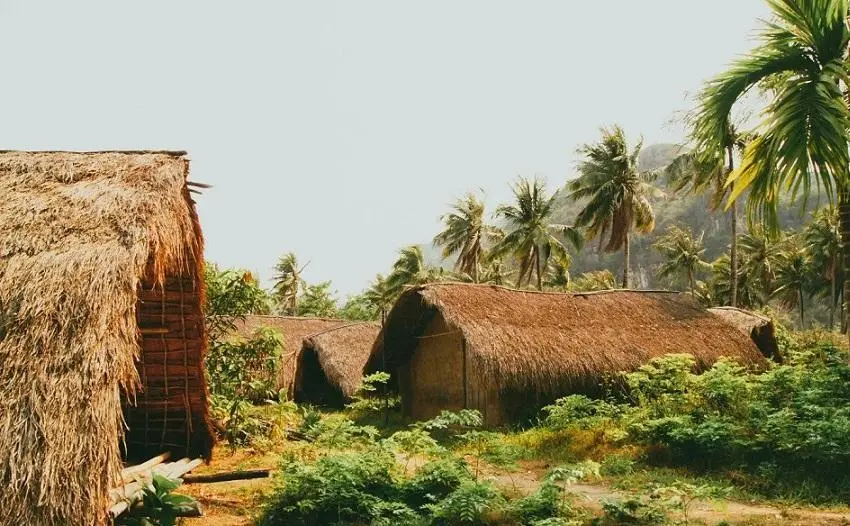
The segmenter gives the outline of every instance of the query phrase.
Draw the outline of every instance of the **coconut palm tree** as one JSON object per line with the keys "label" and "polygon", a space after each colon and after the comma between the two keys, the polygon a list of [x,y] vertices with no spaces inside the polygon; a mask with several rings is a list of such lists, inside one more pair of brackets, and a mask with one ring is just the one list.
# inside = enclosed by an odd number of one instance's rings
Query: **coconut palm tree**
{"label": "coconut palm tree", "polygon": [[690,230],[671,225],[665,234],[658,239],[654,246],[666,259],[656,274],[661,278],[668,278],[679,275],[684,276],[688,284],[692,297],[695,297],[696,284],[698,273],[712,269],[710,263],[703,260],[705,249],[703,241],[704,233],[697,236]]}
{"label": "coconut palm tree", "polygon": [[452,211],[440,217],[445,227],[433,240],[434,245],[442,248],[442,258],[448,258],[456,254],[455,271],[469,275],[474,282],[478,282],[485,251],[484,242],[492,242],[500,236],[497,228],[486,224],[484,215],[485,209],[484,203],[471,193],[452,204]]}
{"label": "coconut palm tree", "polygon": [[431,267],[426,265],[421,247],[414,244],[400,249],[398,258],[394,264],[390,273],[387,277],[385,285],[390,296],[398,297],[406,288],[451,277],[444,272],[442,268]]}
{"label": "coconut palm tree", "polygon": [[804,232],[805,243],[812,259],[813,270],[819,278],[812,283],[813,288],[819,293],[830,299],[829,318],[829,326],[832,330],[835,325],[835,310],[839,304],[838,297],[843,277],[840,266],[841,247],[840,224],[838,212],[835,207],[827,207],[816,212],[813,217],[813,221],[807,226]]}
{"label": "coconut palm tree", "polygon": [[[699,151],[716,151],[730,142],[728,122],[736,102],[755,85],[768,83],[775,96],[763,113],[763,120],[757,128],[758,137],[747,146],[741,165],[730,177],[733,187],[730,197],[732,201],[749,189],[747,210],[753,218],[761,219],[773,229],[777,229],[778,201],[783,190],[790,190],[792,197],[802,197],[804,204],[814,188],[825,192],[831,200],[837,199],[843,216],[850,218],[849,140],[850,112],[841,87],[848,85],[847,50],[850,43],[850,28],[847,24],[848,0],[769,0],[773,15],[761,33],[759,45],[747,55],[733,63],[729,70],[708,82],[700,94],[700,103],[695,120],[694,133]],[[850,265],[850,219],[841,226],[845,271]],[[845,301],[850,283],[845,281]]]}
{"label": "coconut palm tree", "polygon": [[799,308],[801,328],[805,328],[805,305],[804,294],[810,291],[810,287],[812,275],[811,262],[809,255],[804,245],[800,244],[796,239],[789,239],[786,249],[778,260],[776,270],[775,290],[773,292],[773,296],[777,297],[783,305],[789,308]]}
{"label": "coconut palm tree", "polygon": [[561,238],[566,239],[576,250],[580,249],[583,243],[583,238],[579,230],[571,226],[549,223],[554,210],[555,196],[548,196],[543,181],[535,177],[534,179],[520,178],[512,186],[516,204],[504,204],[497,207],[496,214],[507,222],[505,236],[492,248],[491,257],[500,258],[508,254],[513,255],[518,265],[517,287],[529,284],[535,274],[538,291],[543,289],[543,275],[550,256],[561,258],[566,256],[567,250]]}
{"label": "coconut palm tree", "polygon": [[571,278],[569,270],[572,264],[572,259],[569,254],[564,253],[560,256],[551,258],[548,266],[545,284],[548,287],[559,290],[564,292],[568,291],[571,283]]}
{"label": "coconut palm tree", "polygon": [[787,245],[787,238],[784,234],[770,235],[765,229],[755,228],[753,230],[741,236],[738,241],[742,257],[742,274],[747,274],[750,280],[756,288],[758,304],[762,306],[766,305],[776,288],[775,281],[780,260],[785,256],[784,251]]}
{"label": "coconut palm tree", "polygon": [[297,308],[297,299],[300,292],[306,288],[306,282],[302,277],[302,273],[309,263],[300,266],[295,252],[288,252],[280,257],[275,267],[274,283],[273,287],[274,295],[280,313],[286,315],[292,315],[296,314]]}
{"label": "coconut palm tree", "polygon": [[639,171],[637,164],[642,146],[642,140],[630,151],[623,129],[618,126],[603,129],[601,142],[583,145],[578,152],[584,156],[578,167],[580,176],[568,184],[569,195],[572,200],[590,199],[576,217],[576,227],[586,227],[589,239],[600,238],[600,244],[606,239],[604,250],[609,252],[624,250],[623,288],[630,288],[630,232],[647,233],[654,229],[655,216],[648,198],[655,192],[651,184],[655,174]]}
{"label": "coconut palm tree", "polygon": [[[724,254],[712,263],[711,278],[708,285],[710,298],[713,304],[718,305],[728,304],[731,293],[731,287],[733,282],[729,254]],[[746,272],[739,272],[736,280],[738,296],[737,305],[744,308],[753,308],[762,304],[762,296],[758,279],[754,279],[752,275]]]}
{"label": "coconut palm tree", "polygon": [[[750,134],[742,133],[734,125],[729,124],[728,142],[722,145],[721,149],[709,152],[700,152],[694,149],[683,151],[664,169],[665,174],[672,184],[673,190],[678,192],[684,190],[696,195],[708,193],[710,210],[715,211],[720,209],[728,196],[730,189],[725,183],[735,167],[735,157],[742,155],[747,142],[753,138]],[[731,275],[739,276],[737,247],[738,231],[737,223],[738,219],[737,202],[732,202],[727,213],[729,217],[730,229],[730,241],[729,250]],[[737,306],[737,280],[732,280],[728,305]],[[692,125],[692,116],[687,121]]]}

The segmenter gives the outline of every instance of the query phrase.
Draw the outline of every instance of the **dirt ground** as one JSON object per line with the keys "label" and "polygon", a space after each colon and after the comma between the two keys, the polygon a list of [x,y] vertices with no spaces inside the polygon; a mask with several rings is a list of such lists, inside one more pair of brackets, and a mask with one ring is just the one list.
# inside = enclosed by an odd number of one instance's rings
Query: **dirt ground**
{"label": "dirt ground", "polygon": [[[724,500],[708,502],[696,502],[690,507],[689,518],[713,525],[722,521],[741,526],[850,526],[850,510],[829,510],[810,508],[784,508],[771,505]],[[257,479],[253,480],[184,485],[179,492],[191,495],[203,505],[205,517],[187,520],[188,526],[245,526],[253,523],[253,518],[260,508],[264,495],[273,489],[273,479]],[[548,468],[539,463],[523,462],[518,470],[510,473],[500,472],[488,467],[482,468],[481,477],[491,479],[507,491],[523,494],[534,492],[540,485]],[[274,469],[277,461],[277,454],[254,455],[241,451],[234,452],[218,451],[211,464],[197,469],[194,474],[212,473],[221,471],[245,469]],[[601,510],[601,501],[623,498],[624,494],[604,484],[579,483],[569,487],[569,491],[577,496],[577,504],[594,511]],[[418,463],[413,462],[410,466],[413,470]]]}

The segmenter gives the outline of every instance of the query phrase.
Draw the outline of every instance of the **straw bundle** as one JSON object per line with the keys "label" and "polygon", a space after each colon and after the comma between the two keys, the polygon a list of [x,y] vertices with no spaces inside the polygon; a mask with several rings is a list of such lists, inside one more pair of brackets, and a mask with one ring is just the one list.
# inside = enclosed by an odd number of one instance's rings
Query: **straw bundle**
{"label": "straw bundle", "polygon": [[[0,524],[59,525],[105,523],[109,491],[121,470],[122,402],[141,386],[135,361],[140,356],[140,334],[136,316],[139,292],[143,283],[162,284],[171,276],[199,276],[202,259],[202,238],[186,181],[188,162],[181,152],[112,152],[90,153],[46,152],[4,152],[0,154],[0,225],[0,385]],[[205,386],[200,379],[199,409],[206,410]],[[208,429],[195,429],[204,444],[212,445]],[[203,339],[203,325],[200,321],[195,334]],[[200,343],[194,353],[202,354]]]}

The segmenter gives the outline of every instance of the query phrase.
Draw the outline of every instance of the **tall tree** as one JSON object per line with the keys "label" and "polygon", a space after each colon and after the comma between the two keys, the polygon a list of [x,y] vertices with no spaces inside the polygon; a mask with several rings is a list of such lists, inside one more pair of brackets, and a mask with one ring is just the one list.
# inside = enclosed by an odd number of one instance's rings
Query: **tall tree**
{"label": "tall tree", "polygon": [[497,228],[486,224],[485,219],[485,205],[472,192],[452,204],[452,211],[440,217],[445,228],[432,240],[434,245],[442,248],[442,255],[444,259],[456,255],[455,271],[463,273],[471,277],[474,282],[478,282],[485,251],[485,242],[492,242],[500,236]]}
{"label": "tall tree", "polygon": [[678,275],[684,277],[691,293],[692,297],[695,297],[696,284],[698,273],[709,270],[712,266],[703,259],[705,252],[705,247],[703,241],[703,233],[696,237],[690,229],[684,229],[673,225],[668,228],[666,233],[653,245],[667,259],[658,270],[658,276],[662,278],[670,278]]}
{"label": "tall tree", "polygon": [[[772,228],[777,229],[778,202],[782,191],[788,190],[805,203],[814,188],[824,191],[832,201],[837,197],[841,213],[844,269],[850,268],[850,178],[848,174],[850,113],[841,88],[848,85],[847,50],[850,43],[850,29],[847,24],[848,0],[768,0],[773,16],[762,31],[759,44],[747,55],[733,63],[729,70],[708,82],[702,91],[694,131],[699,151],[715,151],[730,142],[728,122],[736,102],[755,85],[768,83],[775,96],[763,113],[763,120],[756,129],[758,137],[747,146],[741,166],[729,177],[733,184],[731,201],[749,189],[747,209],[751,216],[762,220]],[[845,281],[845,302],[850,281]]]}
{"label": "tall tree", "polygon": [[[713,262],[711,276],[709,283],[709,293],[711,305],[723,305],[728,304],[733,282],[729,254],[724,254]],[[759,280],[747,272],[738,272],[737,279],[733,281],[737,284],[738,306],[745,308],[753,308],[762,304],[762,295]]]}
{"label": "tall tree", "polygon": [[812,274],[811,261],[805,246],[793,237],[787,240],[785,249],[778,259],[776,271],[775,289],[773,293],[786,307],[799,309],[801,327],[805,329],[805,300],[804,296],[810,289]]}
{"label": "tall tree", "polygon": [[307,287],[306,283],[302,276],[303,271],[309,263],[302,266],[300,266],[295,252],[288,252],[280,257],[275,267],[274,283],[273,287],[274,295],[280,314],[287,315],[292,315],[296,314],[297,308],[297,301],[299,293]]}
{"label": "tall tree", "polygon": [[538,291],[543,289],[543,275],[549,259],[553,254],[557,259],[567,256],[567,250],[561,239],[565,239],[577,249],[581,249],[583,238],[579,230],[571,226],[550,223],[554,210],[555,196],[548,196],[544,182],[536,177],[531,180],[521,177],[512,186],[515,203],[499,205],[495,214],[506,221],[506,231],[504,236],[492,250],[492,257],[501,257],[508,254],[512,254],[518,265],[517,287],[530,284],[535,274]]}
{"label": "tall tree", "polygon": [[638,160],[642,146],[642,140],[630,151],[623,129],[618,126],[603,129],[601,142],[583,145],[578,152],[584,156],[578,167],[580,176],[568,184],[571,200],[590,199],[577,216],[576,226],[587,227],[588,238],[600,238],[600,244],[607,238],[603,249],[609,252],[622,250],[624,255],[623,288],[630,288],[630,232],[647,233],[654,229],[655,217],[649,199],[655,191],[652,186],[654,174],[639,171]]}
{"label": "tall tree", "polygon": [[425,264],[422,249],[416,245],[411,245],[403,248],[399,252],[399,256],[386,280],[386,286],[390,294],[396,297],[409,287],[440,280],[447,277],[441,268],[430,267]]}
{"label": "tall tree", "polygon": [[393,291],[387,279],[379,273],[363,294],[363,295],[379,312],[382,323],[384,322],[387,314],[397,298],[395,291]]}
{"label": "tall tree", "polygon": [[572,258],[566,253],[559,257],[552,257],[548,266],[545,286],[565,292],[569,290],[571,283],[571,278],[569,270],[572,264]]}
{"label": "tall tree", "polygon": [[758,303],[762,306],[767,304],[775,290],[776,274],[780,261],[784,256],[784,250],[787,244],[787,240],[784,234],[780,233],[771,235],[769,231],[759,228],[755,228],[738,238],[742,257],[742,271],[749,276],[749,280],[756,286]]}
{"label": "tall tree", "polygon": [[298,297],[297,306],[297,316],[330,318],[337,317],[338,313],[337,303],[332,291],[330,290],[331,284],[330,280],[316,284],[307,286],[302,295]]}
{"label": "tall tree", "polygon": [[838,300],[840,285],[843,281],[844,277],[840,267],[841,246],[840,223],[838,212],[835,207],[827,207],[816,212],[813,217],[813,221],[805,228],[804,235],[807,248],[811,256],[813,269],[819,278],[812,284],[814,289],[830,299],[829,318],[829,328],[834,330],[835,322],[835,311],[839,304]]}
{"label": "tall tree", "polygon": [[[734,171],[736,154],[741,156],[747,143],[752,137],[739,131],[734,125],[730,124],[726,142],[719,150],[703,152],[692,149],[680,153],[664,170],[675,191],[685,190],[694,194],[710,193],[709,203],[712,211],[720,209],[728,196],[730,189],[726,184],[729,175]],[[737,243],[738,235],[738,219],[737,202],[732,202],[727,213],[730,225],[730,241],[729,250],[731,275],[739,276]],[[729,304],[733,307],[737,306],[737,292],[738,278],[731,281]],[[693,117],[688,117],[688,123],[693,126]]]}

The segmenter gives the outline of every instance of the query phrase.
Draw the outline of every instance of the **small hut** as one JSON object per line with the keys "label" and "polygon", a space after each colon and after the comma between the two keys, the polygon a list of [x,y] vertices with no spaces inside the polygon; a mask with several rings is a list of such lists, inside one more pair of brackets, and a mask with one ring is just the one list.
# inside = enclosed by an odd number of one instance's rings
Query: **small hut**
{"label": "small hut", "polygon": [[209,456],[213,444],[203,366],[206,333],[201,309],[204,292],[202,275],[203,242],[187,176],[189,164],[184,152],[6,152],[0,154],[0,421],[0,524],[79,525],[105,524],[109,489],[118,484],[123,455],[140,457],[168,451],[178,456]]}
{"label": "small hut", "polygon": [[774,322],[771,319],[753,312],[733,307],[715,307],[708,310],[721,318],[728,323],[736,327],[742,332],[750,337],[756,344],[764,355],[775,360],[781,360],[776,339]]}
{"label": "small hut", "polygon": [[294,396],[293,389],[298,358],[305,338],[311,335],[348,324],[350,321],[312,317],[301,317],[254,315],[250,315],[236,323],[236,332],[234,337],[242,339],[248,339],[260,328],[269,328],[279,332],[283,340],[284,348],[277,379],[277,388],[285,391],[290,399]]}
{"label": "small hut", "polygon": [[521,291],[494,286],[442,282],[411,289],[403,294],[388,315],[383,337],[377,340],[365,372],[380,370],[383,364],[395,377],[405,414],[416,419],[428,419],[443,410],[479,409],[489,426],[518,421],[533,415],[544,404],[571,393],[598,394],[605,376],[634,369],[653,358],[672,353],[691,353],[702,370],[722,356],[729,356],[748,366],[762,367],[767,362],[750,338],[718,317],[697,306],[689,297],[676,293],[614,291],[574,294]]}
{"label": "small hut", "polygon": [[340,408],[350,400],[360,385],[364,368],[380,330],[380,323],[352,323],[324,331],[305,338],[301,352],[297,359],[294,387],[294,398],[296,402]]}

